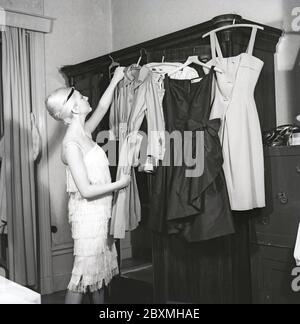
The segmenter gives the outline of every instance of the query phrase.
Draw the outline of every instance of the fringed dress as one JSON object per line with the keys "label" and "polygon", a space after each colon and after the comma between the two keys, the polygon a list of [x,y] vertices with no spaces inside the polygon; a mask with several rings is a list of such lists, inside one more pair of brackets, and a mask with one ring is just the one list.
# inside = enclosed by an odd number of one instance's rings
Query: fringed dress
{"label": "fringed dress", "polygon": [[[67,181],[67,190],[69,194],[69,221],[71,225],[72,233],[72,237],[74,241],[74,263],[71,280],[68,287],[70,291],[78,293],[94,292],[109,284],[112,278],[119,273],[116,248],[114,243],[110,243],[108,238],[109,228],[109,221],[111,217],[112,207],[112,193],[98,199],[90,200],[84,199],[79,192],[73,179],[71,172],[67,165],[66,169]],[[86,154],[76,142],[70,142],[66,145],[75,145],[79,147],[83,154],[87,174],[91,184],[107,184],[111,183],[111,178],[109,168],[109,163],[105,152],[97,144]]]}

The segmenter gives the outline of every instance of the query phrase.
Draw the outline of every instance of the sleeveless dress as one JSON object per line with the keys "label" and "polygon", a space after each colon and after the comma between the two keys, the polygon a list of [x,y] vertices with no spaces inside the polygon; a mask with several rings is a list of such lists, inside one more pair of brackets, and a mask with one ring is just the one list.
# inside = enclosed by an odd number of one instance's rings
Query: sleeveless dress
{"label": "sleeveless dress", "polygon": [[253,28],[247,52],[241,54],[234,57],[223,57],[220,45],[216,33],[211,34],[212,60],[209,64],[217,67],[223,70],[223,74],[217,73],[217,80],[215,90],[215,98],[211,113],[210,119],[220,118],[222,122],[219,134],[223,150],[224,164],[223,166],[232,210],[241,211],[265,207],[264,159],[262,138],[259,118],[254,97],[255,88],[260,74],[264,64],[264,62],[252,55],[254,46],[257,29]]}
{"label": "sleeveless dress", "polygon": [[[224,175],[222,167],[223,163],[222,150],[218,134],[220,123],[220,119],[209,120],[211,109],[211,98],[212,88],[215,72],[213,68],[199,83],[189,80],[174,80],[166,76],[164,84],[165,90],[163,105],[164,116],[166,124],[166,131],[170,134],[179,133],[183,139],[181,152],[185,152],[185,147],[190,147],[195,157],[198,150],[196,138],[198,132],[202,131],[204,135],[203,143],[204,152],[198,155],[198,160],[203,157],[204,166],[203,175],[188,177],[186,172],[194,169],[185,164],[179,166],[176,160],[175,153],[179,149],[172,140],[167,147],[164,163],[158,167],[151,180],[150,212],[147,223],[149,228],[155,232],[179,237],[190,243],[205,241],[232,234],[235,232]],[[192,137],[185,137],[186,132],[190,133]]]}
{"label": "sleeveless dress", "polygon": [[[68,166],[66,167],[67,185],[67,191],[69,194],[69,221],[71,225],[72,235],[74,242],[74,263],[71,280],[68,287],[69,290],[78,293],[86,293],[87,291],[94,292],[102,288],[103,284],[108,285],[113,277],[119,273],[116,248],[114,244],[108,244],[109,221],[111,217],[112,203],[112,194],[108,194],[98,199],[92,200],[83,199],[79,192],[74,181]],[[107,184],[111,183],[111,178],[109,168],[109,163],[106,154],[97,144],[89,151],[86,154],[81,147],[76,142],[69,142],[65,145],[75,145],[80,148],[84,157],[84,162],[89,180],[92,184]]]}

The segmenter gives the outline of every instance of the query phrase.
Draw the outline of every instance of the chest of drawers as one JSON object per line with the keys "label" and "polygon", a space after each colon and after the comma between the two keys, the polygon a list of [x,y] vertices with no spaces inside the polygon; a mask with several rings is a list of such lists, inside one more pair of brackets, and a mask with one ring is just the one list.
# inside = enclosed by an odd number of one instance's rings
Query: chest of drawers
{"label": "chest of drawers", "polygon": [[252,281],[252,294],[254,303],[300,303],[300,296],[292,291],[291,284],[293,280],[292,271],[296,265],[293,256],[293,252],[297,235],[298,227],[300,220],[300,146],[293,147],[284,147],[270,148],[266,149],[265,154],[266,194],[266,208],[254,212],[254,216],[251,221],[250,234],[251,267]]}

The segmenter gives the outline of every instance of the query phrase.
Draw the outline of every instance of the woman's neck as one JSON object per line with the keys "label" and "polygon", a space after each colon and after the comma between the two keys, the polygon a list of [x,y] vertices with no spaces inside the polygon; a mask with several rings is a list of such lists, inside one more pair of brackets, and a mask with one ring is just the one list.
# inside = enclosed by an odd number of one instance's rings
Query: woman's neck
{"label": "woman's neck", "polygon": [[75,131],[77,135],[79,131],[80,132],[85,136],[86,135],[85,130],[85,116],[81,115],[77,116],[78,115],[75,115],[69,127],[69,129],[71,129]]}

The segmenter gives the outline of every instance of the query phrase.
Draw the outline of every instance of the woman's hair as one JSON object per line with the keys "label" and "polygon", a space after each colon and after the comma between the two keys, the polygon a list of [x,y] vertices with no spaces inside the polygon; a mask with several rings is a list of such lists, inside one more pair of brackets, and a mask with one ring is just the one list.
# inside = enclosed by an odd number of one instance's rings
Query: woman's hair
{"label": "woman's hair", "polygon": [[63,121],[66,125],[70,124],[71,118],[72,118],[71,113],[70,107],[64,104],[64,102],[66,99],[68,95],[69,89],[67,88],[59,88],[52,93],[48,96],[45,102],[47,110],[52,117],[56,120],[59,121]]}

